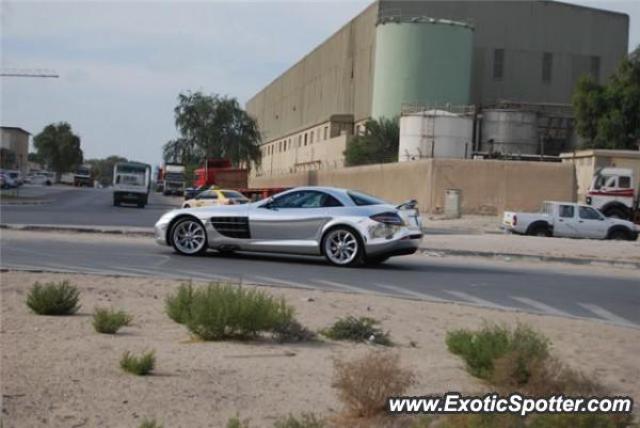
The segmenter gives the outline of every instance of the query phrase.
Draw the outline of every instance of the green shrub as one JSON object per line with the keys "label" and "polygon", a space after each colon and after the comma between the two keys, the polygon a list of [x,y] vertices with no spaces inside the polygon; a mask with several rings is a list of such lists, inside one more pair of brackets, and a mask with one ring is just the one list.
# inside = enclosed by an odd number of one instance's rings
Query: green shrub
{"label": "green shrub", "polygon": [[165,305],[166,311],[169,317],[176,322],[185,325],[190,316],[190,308],[193,301],[193,288],[191,283],[180,285],[176,293],[167,297],[165,301]]}
{"label": "green shrub", "polygon": [[306,342],[316,340],[316,333],[308,329],[302,325],[296,320],[292,318],[283,323],[276,326],[273,330],[274,338],[281,343]]}
{"label": "green shrub", "polygon": [[58,283],[52,282],[43,285],[37,282],[33,286],[28,295],[26,303],[28,307],[36,313],[42,315],[70,315],[76,313],[80,307],[78,303],[79,299],[79,292],[77,288],[65,280]]}
{"label": "green shrub", "polygon": [[[191,290],[189,298],[191,302],[182,309],[180,320],[185,322],[189,330],[195,335],[204,340],[221,340],[229,338],[243,338],[254,337],[261,332],[274,332],[278,327],[283,326],[291,322],[294,312],[293,308],[287,305],[284,299],[277,299],[261,291],[253,289],[248,290],[238,286],[225,284],[210,284],[207,286]],[[183,295],[187,297],[187,291],[182,291]]]}
{"label": "green shrub", "polygon": [[141,376],[147,375],[154,369],[155,363],[155,352],[153,351],[147,352],[138,357],[134,356],[127,350],[123,355],[120,361],[120,365],[123,370],[127,372]]}
{"label": "green shrub", "polygon": [[292,414],[285,418],[281,418],[276,421],[273,428],[322,428],[326,426],[324,420],[318,418],[312,413],[303,413],[300,418],[296,418]]}
{"label": "green shrub", "polygon": [[113,309],[99,308],[95,308],[93,316],[93,325],[95,330],[100,333],[109,334],[115,334],[121,327],[130,325],[132,318],[130,315],[123,311],[117,311]]}
{"label": "green shrub", "polygon": [[363,342],[368,341],[377,344],[391,347],[392,343],[387,332],[385,332],[376,326],[380,323],[374,319],[366,317],[356,318],[352,316],[348,316],[338,320],[330,327],[320,332],[327,337],[334,340],[345,340],[357,342]]}
{"label": "green shrub", "polygon": [[236,415],[228,420],[226,426],[226,428],[250,428],[249,421],[247,420],[241,420],[240,421],[239,416]]}
{"label": "green shrub", "polygon": [[449,351],[462,357],[465,361],[469,372],[473,375],[480,378],[485,379],[489,377],[493,370],[493,363],[495,359],[504,355],[509,350],[510,340],[510,336],[509,331],[505,328],[497,326],[487,326],[477,332],[473,332],[466,330],[456,330],[447,333],[446,342]]}
{"label": "green shrub", "polygon": [[141,423],[140,422],[139,428],[163,428],[162,424],[156,422],[155,419],[150,419],[144,418]]}

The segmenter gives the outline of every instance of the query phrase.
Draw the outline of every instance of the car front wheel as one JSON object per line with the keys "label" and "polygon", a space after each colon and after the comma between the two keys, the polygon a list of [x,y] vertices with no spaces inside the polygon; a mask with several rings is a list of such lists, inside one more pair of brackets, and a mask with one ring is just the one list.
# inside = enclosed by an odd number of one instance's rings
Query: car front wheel
{"label": "car front wheel", "polygon": [[194,218],[185,218],[177,222],[173,228],[171,234],[171,242],[175,250],[179,253],[185,255],[196,255],[206,252],[207,246],[207,238],[205,229],[201,222]]}
{"label": "car front wheel", "polygon": [[329,230],[324,238],[322,246],[324,255],[327,260],[334,265],[339,266],[354,266],[362,263],[364,250],[361,241],[356,232],[349,228],[345,227],[339,227]]}

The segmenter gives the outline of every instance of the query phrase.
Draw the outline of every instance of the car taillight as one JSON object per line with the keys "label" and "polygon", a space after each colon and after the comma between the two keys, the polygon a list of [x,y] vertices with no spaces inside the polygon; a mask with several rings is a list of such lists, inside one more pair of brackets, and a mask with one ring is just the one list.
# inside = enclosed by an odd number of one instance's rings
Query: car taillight
{"label": "car taillight", "polygon": [[404,221],[402,219],[398,214],[391,212],[387,212],[369,216],[373,220],[381,223],[400,226],[404,225]]}
{"label": "car taillight", "polygon": [[513,226],[516,226],[517,224],[517,215],[514,215],[513,218]]}

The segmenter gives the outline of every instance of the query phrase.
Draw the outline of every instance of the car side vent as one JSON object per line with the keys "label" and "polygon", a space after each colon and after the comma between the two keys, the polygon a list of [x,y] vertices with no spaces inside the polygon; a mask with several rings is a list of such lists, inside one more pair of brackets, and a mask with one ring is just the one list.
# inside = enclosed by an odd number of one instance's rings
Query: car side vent
{"label": "car side vent", "polygon": [[250,233],[248,217],[212,217],[210,221],[215,230],[222,235],[231,238],[246,239],[250,239]]}

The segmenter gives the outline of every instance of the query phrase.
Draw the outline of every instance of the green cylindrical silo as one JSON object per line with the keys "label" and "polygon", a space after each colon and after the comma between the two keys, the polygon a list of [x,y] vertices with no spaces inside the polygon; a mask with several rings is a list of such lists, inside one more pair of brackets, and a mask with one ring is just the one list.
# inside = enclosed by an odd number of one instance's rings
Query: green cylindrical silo
{"label": "green cylindrical silo", "polygon": [[427,18],[392,18],[379,21],[376,30],[375,64],[372,103],[372,118],[392,117],[400,114],[402,104],[415,104],[432,106],[448,104],[457,105],[468,105],[470,100],[471,66],[473,47],[473,28],[467,24],[452,21]]}

